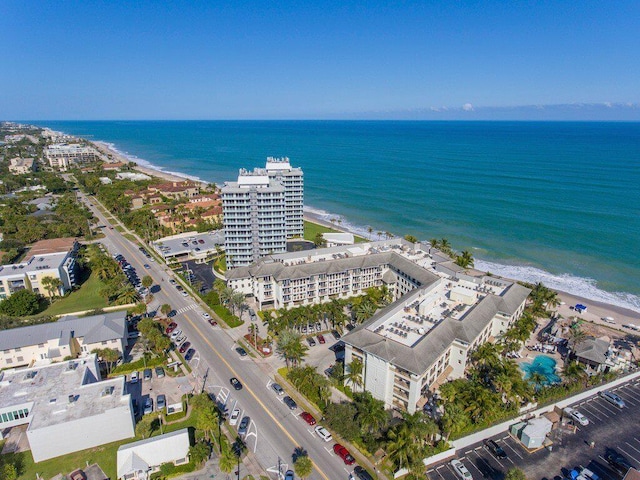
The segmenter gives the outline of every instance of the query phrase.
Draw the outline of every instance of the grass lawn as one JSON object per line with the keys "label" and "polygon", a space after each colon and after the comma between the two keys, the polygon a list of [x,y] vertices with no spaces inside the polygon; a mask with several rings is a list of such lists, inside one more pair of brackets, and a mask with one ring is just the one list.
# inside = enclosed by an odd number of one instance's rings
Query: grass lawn
{"label": "grass lawn", "polygon": [[[112,479],[117,478],[116,463],[117,450],[121,445],[141,440],[138,438],[131,438],[93,448],[72,453],[35,464],[30,451],[16,454],[7,454],[16,457],[20,466],[18,480],[34,480],[37,472],[41,477],[48,479],[60,473],[67,474],[75,469],[84,467],[87,461],[90,464],[98,463],[107,476]],[[191,416],[184,421],[163,427],[163,432],[167,433],[188,427],[195,427],[195,416]],[[160,430],[153,432],[152,436],[160,435]]]}
{"label": "grass lawn", "polygon": [[[318,224],[304,220],[304,237],[306,240],[313,241],[318,233],[342,233],[341,231]],[[368,242],[369,240],[359,236],[355,236],[355,242],[358,243]]]}
{"label": "grass lawn", "polygon": [[49,308],[42,313],[45,315],[58,315],[62,314],[88,310],[100,309],[108,306],[107,301],[102,297],[98,293],[104,284],[93,272],[86,281],[81,286],[78,290],[72,292],[67,296],[54,302]]}

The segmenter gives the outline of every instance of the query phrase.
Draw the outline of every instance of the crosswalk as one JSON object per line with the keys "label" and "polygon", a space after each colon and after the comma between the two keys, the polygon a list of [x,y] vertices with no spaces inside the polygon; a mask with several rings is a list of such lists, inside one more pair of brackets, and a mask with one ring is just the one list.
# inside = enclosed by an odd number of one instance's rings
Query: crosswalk
{"label": "crosswalk", "polygon": [[195,310],[198,306],[197,304],[191,304],[189,305],[176,310],[177,313],[180,314],[187,312],[191,310]]}

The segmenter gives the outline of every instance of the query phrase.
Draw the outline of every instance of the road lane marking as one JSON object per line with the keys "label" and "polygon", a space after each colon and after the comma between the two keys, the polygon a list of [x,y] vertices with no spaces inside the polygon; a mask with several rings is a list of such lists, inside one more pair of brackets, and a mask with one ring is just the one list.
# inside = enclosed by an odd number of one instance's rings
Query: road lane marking
{"label": "road lane marking", "polygon": [[640,450],[637,449],[627,442],[625,442],[628,446],[637,452],[640,453]]}
{"label": "road lane marking", "polygon": [[[202,341],[208,345],[213,352],[235,377],[242,381],[237,373],[230,364],[213,345],[207,336],[203,334],[202,330],[187,313],[184,317],[187,320],[200,336]],[[252,389],[245,385],[245,390],[249,393],[262,408],[267,415],[281,430],[294,446],[294,448],[300,445],[285,428],[275,417],[253,391]],[[121,234],[123,241],[123,246],[135,259],[135,255],[129,247],[130,241]],[[329,479],[313,460],[311,460],[316,470],[325,480],[329,480]],[[201,317],[200,321],[205,321]]]}
{"label": "road lane marking", "polygon": [[628,452],[621,447],[623,446],[618,446],[617,448],[623,452],[629,457],[633,459],[636,463],[636,464],[640,463],[640,461],[633,455]]}
{"label": "road lane marking", "polygon": [[524,459],[523,458],[507,441],[503,441],[504,445],[514,452],[520,459]]}

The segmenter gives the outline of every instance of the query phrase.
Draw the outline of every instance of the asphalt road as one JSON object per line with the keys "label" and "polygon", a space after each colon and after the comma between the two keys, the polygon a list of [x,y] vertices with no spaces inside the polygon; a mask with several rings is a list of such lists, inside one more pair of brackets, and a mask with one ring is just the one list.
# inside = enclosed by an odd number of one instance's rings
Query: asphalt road
{"label": "asphalt road", "polygon": [[[556,436],[552,451],[545,449],[529,454],[519,443],[506,433],[493,438],[507,453],[507,459],[497,459],[480,443],[467,447],[459,458],[475,478],[489,478],[493,480],[502,480],[506,472],[513,467],[521,467],[529,480],[547,479],[562,480],[571,469],[581,466],[587,467],[604,480],[620,480],[622,475],[610,468],[604,457],[611,451],[623,455],[635,469],[640,467],[640,397],[640,381],[632,381],[613,389],[626,402],[626,408],[620,409],[596,395],[572,405],[590,420],[590,424],[586,426],[578,426],[576,433],[563,433]],[[459,480],[447,461],[430,468],[427,472],[431,480]],[[595,448],[588,447],[591,440],[595,442]]]}
{"label": "asphalt road", "polygon": [[[168,281],[172,275],[168,267],[150,261],[138,250],[138,246],[127,239],[115,229],[110,229],[111,224],[95,206],[96,200],[92,197],[88,202],[94,205],[89,207],[101,223],[108,227],[103,229],[106,238],[101,240],[110,253],[121,253],[136,270],[140,278],[148,273],[154,280],[154,298],[151,305],[156,307],[165,303],[169,303],[178,314],[173,318],[197,351],[190,364],[200,387],[206,375],[205,387],[219,402],[225,404],[229,414],[236,405],[242,410],[242,415],[250,415],[251,421],[245,442],[265,471],[274,471],[279,458],[292,469],[292,456],[298,447],[306,450],[316,469],[309,478],[329,480],[347,479],[352,469],[346,466],[332,451],[333,442],[324,443],[299,416],[301,409],[291,411],[270,387],[271,379],[268,372],[248,357],[240,358],[235,351],[236,346],[232,338],[220,327],[211,327],[202,316],[203,311],[193,298],[182,296]],[[245,387],[241,391],[235,391],[228,382],[231,377],[237,377]],[[79,191],[77,196],[87,204],[87,197]],[[149,264],[151,268],[146,270],[143,264]]]}

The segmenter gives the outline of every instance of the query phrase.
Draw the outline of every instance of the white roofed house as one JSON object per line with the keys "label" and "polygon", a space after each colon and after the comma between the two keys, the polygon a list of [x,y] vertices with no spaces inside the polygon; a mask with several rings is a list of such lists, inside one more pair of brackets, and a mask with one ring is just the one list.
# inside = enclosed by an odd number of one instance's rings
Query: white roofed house
{"label": "white roofed house", "polygon": [[125,377],[121,376],[102,381],[95,354],[80,360],[74,360],[26,369],[11,369],[0,372],[0,436],[9,429],[21,425],[27,425],[26,434],[35,463],[41,461],[132,437],[135,433],[131,395],[127,392]]}
{"label": "white roofed house", "polygon": [[0,369],[29,365],[41,365],[63,360],[68,357],[80,358],[89,356],[94,349],[111,348],[123,353],[127,346],[126,312],[113,312],[85,317],[66,316],[55,322],[4,330],[0,336]]}
{"label": "white roofed house", "polygon": [[117,452],[117,478],[123,480],[147,480],[152,473],[157,472],[162,464],[171,463],[178,465],[189,462],[189,453],[190,441],[188,429],[180,430],[120,446]]}

